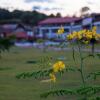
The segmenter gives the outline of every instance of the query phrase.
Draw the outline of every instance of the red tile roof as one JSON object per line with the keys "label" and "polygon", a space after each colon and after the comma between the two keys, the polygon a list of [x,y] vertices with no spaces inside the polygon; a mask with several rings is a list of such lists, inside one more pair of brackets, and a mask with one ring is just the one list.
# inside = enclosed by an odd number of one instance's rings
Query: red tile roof
{"label": "red tile roof", "polygon": [[45,24],[49,24],[60,23],[67,23],[79,20],[81,18],[77,17],[64,17],[60,18],[49,18],[40,22],[39,21],[39,25]]}

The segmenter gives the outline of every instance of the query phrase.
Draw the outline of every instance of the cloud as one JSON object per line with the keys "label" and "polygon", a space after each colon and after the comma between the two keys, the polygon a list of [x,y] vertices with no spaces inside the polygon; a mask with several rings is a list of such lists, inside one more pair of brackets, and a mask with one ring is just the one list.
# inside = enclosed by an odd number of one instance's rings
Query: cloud
{"label": "cloud", "polygon": [[60,8],[54,7],[52,8],[47,7],[43,8],[43,10],[50,11],[51,10],[55,10],[55,11],[59,10],[59,11],[63,9],[64,8]]}
{"label": "cloud", "polygon": [[26,0],[24,1],[28,3],[33,2],[52,2],[54,0]]}
{"label": "cloud", "polygon": [[28,11],[37,10],[44,13],[49,14],[54,13],[52,14],[56,14],[58,12],[62,13],[63,16],[68,15],[66,14],[72,15],[77,12],[78,13],[82,7],[86,6],[90,7],[92,12],[100,12],[100,0],[0,0],[0,7],[3,8],[11,10],[9,11],[15,10],[15,9]]}
{"label": "cloud", "polygon": [[33,10],[40,10],[43,9],[39,6],[33,6]]}
{"label": "cloud", "polygon": [[52,7],[48,6],[50,7],[36,5],[37,6],[33,6],[33,10],[41,11],[45,11],[43,12],[48,11],[50,12],[55,11],[59,12],[59,11],[63,10],[63,8],[57,7]]}
{"label": "cloud", "polygon": [[93,2],[89,1],[87,1],[87,4],[91,5],[95,4]]}

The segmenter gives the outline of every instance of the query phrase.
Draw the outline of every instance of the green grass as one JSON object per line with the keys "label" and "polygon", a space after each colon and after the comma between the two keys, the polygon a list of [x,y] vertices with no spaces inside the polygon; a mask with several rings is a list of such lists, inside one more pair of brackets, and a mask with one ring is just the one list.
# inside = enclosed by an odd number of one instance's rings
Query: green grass
{"label": "green grass", "polygon": [[[70,88],[77,87],[81,85],[81,79],[79,75],[79,73],[70,72],[66,73],[60,77],[58,74],[58,78],[56,83],[55,84],[47,83],[41,83],[41,79],[42,80],[46,78],[35,80],[37,79],[32,78],[22,79],[16,79],[16,75],[21,73],[23,72],[27,72],[36,71],[42,69],[47,69],[51,67],[49,64],[49,66],[45,65],[47,64],[47,57],[52,57],[53,59],[52,63],[56,61],[59,57],[64,56],[65,58],[64,62],[66,63],[66,68],[69,64],[70,65],[74,67],[79,67],[79,58],[78,53],[75,54],[76,58],[76,64],[73,60],[72,56],[72,52],[68,51],[49,51],[45,53],[44,54],[41,50],[32,48],[19,48],[13,47],[10,52],[8,52],[2,53],[2,57],[0,60],[0,100],[44,100],[40,98],[40,94],[47,91],[54,89],[66,88]],[[100,70],[100,59],[99,61],[98,57],[92,58],[92,57],[86,59],[84,71],[85,71],[85,76],[88,73],[93,71],[94,72]],[[63,97],[48,97],[46,100],[77,100],[75,96],[65,96]],[[100,84],[100,80],[98,77],[96,81],[94,81],[92,80],[87,83],[89,84],[94,84],[98,85]],[[84,57],[86,54],[88,53],[84,53]]]}

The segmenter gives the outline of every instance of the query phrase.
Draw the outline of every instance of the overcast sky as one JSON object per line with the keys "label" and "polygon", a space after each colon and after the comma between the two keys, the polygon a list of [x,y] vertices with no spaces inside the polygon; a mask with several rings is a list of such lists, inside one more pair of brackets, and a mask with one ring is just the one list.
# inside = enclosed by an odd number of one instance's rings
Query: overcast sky
{"label": "overcast sky", "polygon": [[59,12],[64,16],[68,15],[79,14],[79,12],[81,8],[82,7],[86,6],[90,7],[91,11],[94,12],[100,12],[100,0],[0,0],[0,6],[1,8],[5,8],[11,10],[11,11],[15,9],[24,10],[31,10],[29,11],[35,10],[46,13],[47,14],[52,14],[50,13],[57,14],[55,13]]}

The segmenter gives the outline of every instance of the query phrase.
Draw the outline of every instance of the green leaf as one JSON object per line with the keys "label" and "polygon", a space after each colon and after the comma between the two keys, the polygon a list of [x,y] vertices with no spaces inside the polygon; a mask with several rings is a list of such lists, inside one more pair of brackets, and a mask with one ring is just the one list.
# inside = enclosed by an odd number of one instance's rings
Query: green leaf
{"label": "green leaf", "polygon": [[98,57],[100,60],[100,54],[96,54]]}
{"label": "green leaf", "polygon": [[99,78],[100,76],[100,71],[96,72],[89,73],[88,77],[87,75],[87,79],[91,78],[92,79],[96,80],[98,76]]}
{"label": "green leaf", "polygon": [[90,54],[82,58],[84,60],[90,57],[94,57],[92,58],[96,57],[92,54]]}
{"label": "green leaf", "polygon": [[76,93],[72,90],[66,90],[62,89],[60,90],[56,90],[47,92],[40,95],[42,98],[46,98],[50,95],[55,96],[61,96],[69,94],[72,95]]}
{"label": "green leaf", "polygon": [[23,79],[33,77],[37,79],[38,78],[46,76],[49,76],[50,72],[52,72],[52,69],[47,69],[49,70],[43,70],[30,72],[24,72],[20,74],[16,75],[16,78],[20,79],[21,78],[25,78]]}
{"label": "green leaf", "polygon": [[88,97],[97,93],[100,93],[100,86],[87,86],[85,87],[81,87],[74,89],[66,89],[54,90],[44,93],[43,92],[40,96],[43,98],[47,98],[47,97],[52,95],[53,96],[61,96],[70,94],[71,95],[80,95],[84,96],[87,95]]}

